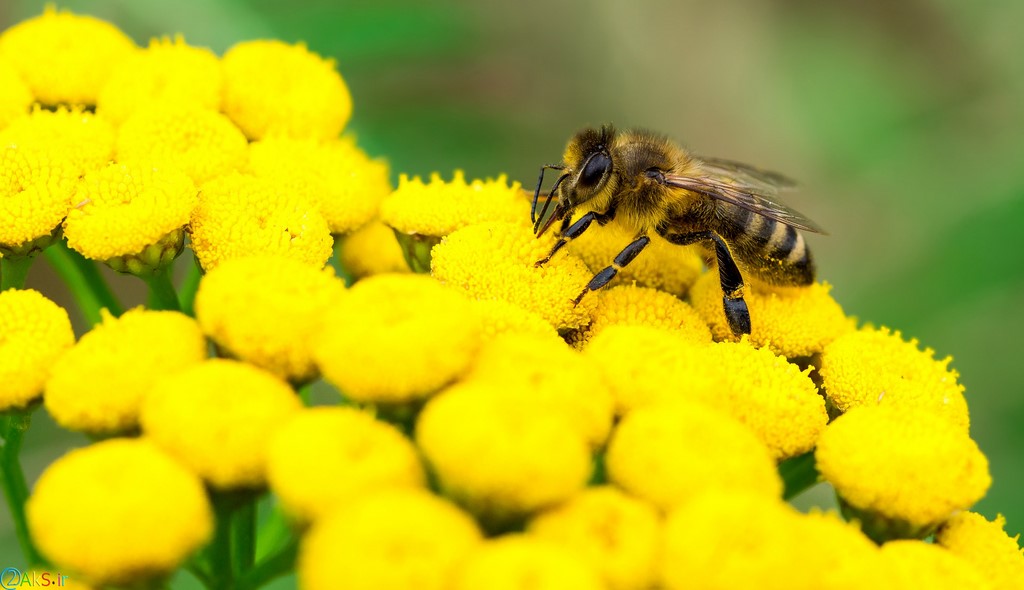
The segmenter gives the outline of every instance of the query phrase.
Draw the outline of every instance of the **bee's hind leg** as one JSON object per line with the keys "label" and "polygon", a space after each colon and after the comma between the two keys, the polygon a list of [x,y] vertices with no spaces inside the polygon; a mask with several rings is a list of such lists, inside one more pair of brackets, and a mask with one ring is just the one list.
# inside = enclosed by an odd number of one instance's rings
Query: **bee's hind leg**
{"label": "bee's hind leg", "polygon": [[578,305],[581,300],[588,292],[597,290],[604,286],[616,276],[617,272],[630,263],[650,242],[650,238],[645,235],[641,235],[629,244],[614,258],[613,263],[600,271],[593,277],[585,288],[574,300],[574,305]]}

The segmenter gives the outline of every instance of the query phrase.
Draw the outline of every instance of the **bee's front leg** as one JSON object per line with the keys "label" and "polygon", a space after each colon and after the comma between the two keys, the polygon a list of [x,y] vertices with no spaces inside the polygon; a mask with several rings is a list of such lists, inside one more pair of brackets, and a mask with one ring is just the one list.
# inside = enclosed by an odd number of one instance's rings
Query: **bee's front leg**
{"label": "bee's front leg", "polygon": [[604,225],[614,218],[615,208],[611,208],[604,213],[590,212],[586,213],[575,222],[570,225],[572,214],[571,210],[566,212],[559,231],[559,238],[550,251],[545,257],[535,263],[535,267],[539,267],[545,264],[563,247],[569,242],[583,234],[590,226],[592,222],[596,221],[599,225]]}

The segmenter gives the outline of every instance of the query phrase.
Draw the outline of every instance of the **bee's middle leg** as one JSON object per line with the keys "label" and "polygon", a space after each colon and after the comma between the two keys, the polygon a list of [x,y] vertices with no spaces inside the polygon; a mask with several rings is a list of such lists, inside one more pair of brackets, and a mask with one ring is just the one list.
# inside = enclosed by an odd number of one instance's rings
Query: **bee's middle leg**
{"label": "bee's middle leg", "polygon": [[612,264],[604,268],[595,275],[584,289],[574,300],[574,305],[578,305],[581,300],[588,292],[597,290],[603,287],[615,277],[618,271],[633,261],[650,242],[650,238],[645,235],[641,235],[625,247],[614,259]]}

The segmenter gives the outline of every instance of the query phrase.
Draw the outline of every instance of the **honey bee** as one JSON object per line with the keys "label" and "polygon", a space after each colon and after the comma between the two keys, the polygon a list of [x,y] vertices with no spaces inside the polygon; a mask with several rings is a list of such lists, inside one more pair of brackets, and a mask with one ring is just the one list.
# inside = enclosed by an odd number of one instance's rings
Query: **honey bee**
{"label": "honey bee", "polygon": [[[624,225],[637,236],[610,263],[593,277],[574,302],[578,304],[586,293],[602,288],[649,244],[653,233],[676,245],[703,244],[717,261],[726,318],[734,335],[751,333],[750,315],[744,297],[743,272],[772,285],[801,286],[814,282],[816,268],[804,238],[797,230],[825,233],[817,224],[777,200],[778,192],[795,187],[794,182],[779,174],[728,160],[696,157],[664,136],[644,130],[617,131],[611,126],[583,129],[569,141],[561,165],[542,166],[530,213],[537,238],[556,222],[561,221],[558,239],[547,256],[535,263],[541,266],[568,243],[582,234],[594,223],[604,225],[613,221]],[[539,213],[538,208],[545,172],[549,169],[561,171]],[[556,204],[549,218],[545,216],[552,200]],[[576,210],[587,211],[573,222]]]}

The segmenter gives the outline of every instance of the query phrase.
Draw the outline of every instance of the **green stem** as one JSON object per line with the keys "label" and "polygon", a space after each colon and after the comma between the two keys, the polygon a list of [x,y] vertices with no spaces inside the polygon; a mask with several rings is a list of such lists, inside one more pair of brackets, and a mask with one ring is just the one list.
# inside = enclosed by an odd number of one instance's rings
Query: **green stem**
{"label": "green stem", "polygon": [[28,486],[20,462],[19,454],[23,438],[31,423],[31,410],[12,410],[3,418],[0,433],[4,441],[0,449],[0,480],[23,555],[28,565],[42,564],[43,560],[35,547],[29,534],[25,512],[25,505],[28,495]]}
{"label": "green stem", "polygon": [[255,561],[256,545],[256,526],[257,514],[255,502],[250,501],[237,508],[232,517],[232,541],[231,546],[232,568],[236,578],[240,578],[251,570]]}
{"label": "green stem", "polygon": [[788,500],[795,497],[818,482],[820,477],[815,464],[814,451],[803,454],[786,460],[779,464],[778,471],[784,483],[784,499]]}
{"label": "green stem", "polygon": [[178,291],[182,312],[190,316],[194,316],[194,300],[201,279],[203,275],[197,261],[194,260],[188,267],[187,273],[181,286]]}
{"label": "green stem", "polygon": [[146,275],[141,277],[147,284],[149,288],[149,294],[147,302],[147,307],[154,310],[167,310],[180,311],[181,307],[178,298],[177,294],[171,282],[169,268],[163,268],[150,275]]}
{"label": "green stem", "polygon": [[61,241],[47,248],[44,253],[48,261],[68,287],[85,319],[93,326],[101,321],[100,309],[105,308],[113,315],[117,316],[123,313],[123,309],[107,285],[94,262],[86,259],[76,252],[71,250]]}
{"label": "green stem", "polygon": [[255,590],[265,585],[275,579],[288,573],[294,569],[298,546],[297,540],[293,537],[276,551],[268,555],[263,559],[239,581],[237,586],[238,590]]}
{"label": "green stem", "polygon": [[19,289],[23,288],[31,265],[34,260],[34,256],[20,256],[12,258],[4,257],[0,259],[0,291],[14,288]]}
{"label": "green stem", "polygon": [[209,586],[210,590],[230,590],[234,585],[234,579],[232,567],[232,518],[235,508],[233,500],[218,492],[213,492],[211,500],[214,508],[215,516],[215,525],[214,536],[204,552],[206,557]]}

